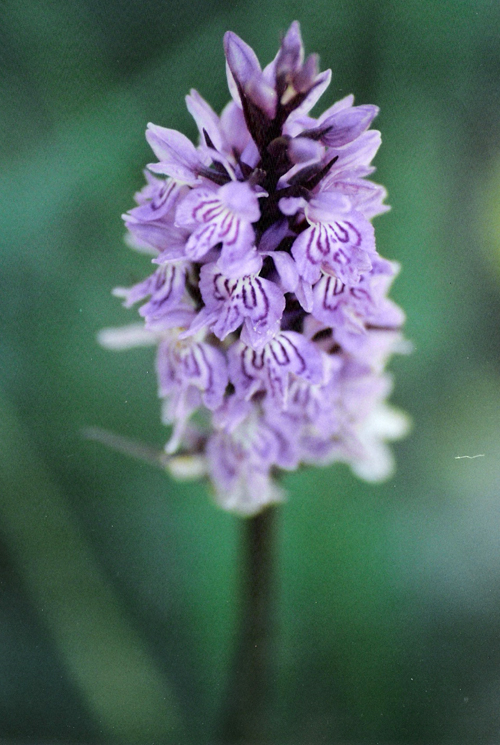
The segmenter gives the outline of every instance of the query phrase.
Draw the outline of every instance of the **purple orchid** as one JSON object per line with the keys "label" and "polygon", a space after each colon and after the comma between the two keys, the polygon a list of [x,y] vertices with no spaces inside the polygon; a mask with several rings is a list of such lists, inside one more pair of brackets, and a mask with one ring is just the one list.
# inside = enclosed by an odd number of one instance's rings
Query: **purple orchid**
{"label": "purple orchid", "polygon": [[312,384],[321,382],[323,375],[323,362],[321,353],[311,341],[294,331],[283,331],[259,350],[240,341],[232,346],[229,352],[229,363],[230,377],[238,395],[248,400],[256,393],[262,390],[274,400],[282,410],[286,410],[287,406],[289,383],[295,376]]}
{"label": "purple orchid", "polygon": [[128,289],[117,288],[112,292],[116,296],[124,298],[124,306],[128,308],[150,295],[150,300],[139,309],[140,315],[144,317],[146,322],[146,328],[150,329],[161,324],[162,320],[170,314],[172,310],[179,308],[185,293],[185,277],[188,264],[184,261],[162,264],[155,273],[142,282]]}
{"label": "purple orchid", "polygon": [[301,464],[345,463],[367,481],[389,477],[394,464],[386,441],[403,436],[408,421],[386,403],[392,384],[384,369],[391,354],[405,349],[401,333],[405,314],[386,296],[399,267],[377,254],[372,218],[386,211],[384,188],[367,179],[374,170],[371,162],[380,144],[380,134],[369,128],[379,109],[371,105],[355,106],[353,96],[344,97],[315,119],[309,112],[329,85],[331,71],[319,72],[317,55],[305,56],[298,22],[293,22],[283,39],[276,57],[263,69],[252,49],[231,31],[225,35],[224,44],[231,101],[219,116],[194,89],[185,99],[201,137],[197,146],[178,131],[149,124],[146,137],[159,161],[148,166],[147,185],[135,197],[137,205],[124,216],[130,246],[150,255],[156,271],[131,288],[114,290],[127,307],[146,300],[139,310],[145,325],[101,332],[101,343],[116,350],[144,343],[158,345],[157,370],[164,422],[174,427],[167,448],[173,465],[181,463],[182,475],[208,473],[220,506],[250,516],[285,496],[275,479],[279,470],[293,470]]}
{"label": "purple orchid", "polygon": [[165,400],[164,422],[174,424],[174,430],[166,452],[173,452],[178,448],[186,423],[191,415],[203,404],[208,410],[215,411],[222,405],[228,381],[227,366],[223,353],[213,346],[200,340],[193,339],[182,341],[178,340],[178,333],[172,331],[164,335],[158,346],[157,369],[159,387],[159,396]]}
{"label": "purple orchid", "polygon": [[370,257],[375,254],[374,226],[361,214],[353,210],[347,197],[334,192],[324,192],[313,198],[303,207],[308,226],[295,240],[292,249],[292,254],[297,264],[298,271],[307,282],[314,283],[319,280],[322,270],[336,277],[346,284],[356,284],[363,273],[370,271],[371,267]]}
{"label": "purple orchid", "polygon": [[204,306],[191,326],[189,334],[203,327],[208,327],[220,340],[224,340],[230,333],[235,331],[245,323],[244,333],[253,347],[258,348],[274,337],[280,331],[280,322],[285,305],[285,296],[276,284],[255,274],[236,279],[227,278],[219,270],[217,264],[208,264],[201,267],[199,286]]}
{"label": "purple orchid", "polygon": [[176,220],[177,225],[193,231],[186,242],[185,251],[187,257],[193,261],[198,261],[206,255],[210,249],[222,243],[221,268],[229,268],[234,265],[238,274],[239,264],[245,263],[246,258],[253,248],[255,237],[251,223],[259,221],[260,213],[257,196],[247,183],[234,181],[224,185],[215,191],[207,188],[194,189],[186,196],[177,209]]}

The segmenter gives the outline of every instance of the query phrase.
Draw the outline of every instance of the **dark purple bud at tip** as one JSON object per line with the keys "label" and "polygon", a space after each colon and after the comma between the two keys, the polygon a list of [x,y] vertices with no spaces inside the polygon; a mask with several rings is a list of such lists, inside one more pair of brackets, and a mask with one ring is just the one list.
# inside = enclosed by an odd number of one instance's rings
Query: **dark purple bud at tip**
{"label": "dark purple bud at tip", "polygon": [[276,92],[263,77],[259,61],[253,50],[245,42],[232,32],[226,32],[224,39],[224,46],[227,63],[241,97],[246,97],[272,120],[275,116],[276,108]]}
{"label": "dark purple bud at tip", "polygon": [[299,70],[303,61],[304,53],[300,30],[300,24],[295,20],[291,25],[281,44],[280,50],[277,57],[276,64],[276,75],[277,81],[282,77],[289,76]]}

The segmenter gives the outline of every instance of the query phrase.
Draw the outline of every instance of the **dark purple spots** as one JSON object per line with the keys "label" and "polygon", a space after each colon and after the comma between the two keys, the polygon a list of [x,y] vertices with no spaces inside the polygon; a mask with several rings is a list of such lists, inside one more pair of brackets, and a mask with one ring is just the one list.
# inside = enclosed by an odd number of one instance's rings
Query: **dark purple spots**
{"label": "dark purple spots", "polygon": [[264,354],[255,350],[251,350],[251,361],[252,367],[258,370],[262,370],[264,367]]}
{"label": "dark purple spots", "polygon": [[[257,296],[254,282],[248,282],[243,281],[242,288],[242,298],[244,307],[248,310],[251,310],[257,307]],[[259,288],[262,293],[262,289],[260,286]]]}
{"label": "dark purple spots", "polygon": [[[276,341],[268,346],[269,352],[279,366],[286,366],[290,364],[290,358],[283,342],[281,341]],[[278,353],[281,352],[281,355]]]}
{"label": "dark purple spots", "polygon": [[349,221],[345,221],[345,223],[351,230],[355,235],[356,238],[356,242],[352,244],[354,245],[352,246],[356,247],[360,246],[362,242],[362,238],[361,234],[357,228],[350,222]]}
{"label": "dark purple spots", "polygon": [[294,371],[297,375],[301,375],[306,369],[306,363],[304,359],[298,350],[295,344],[288,338],[287,341],[290,346],[291,346],[295,353],[296,358],[300,361],[301,365],[300,369]]}
{"label": "dark purple spots", "polygon": [[349,232],[338,222],[334,222],[335,227],[332,227],[332,230],[339,242],[346,243],[349,241]]}

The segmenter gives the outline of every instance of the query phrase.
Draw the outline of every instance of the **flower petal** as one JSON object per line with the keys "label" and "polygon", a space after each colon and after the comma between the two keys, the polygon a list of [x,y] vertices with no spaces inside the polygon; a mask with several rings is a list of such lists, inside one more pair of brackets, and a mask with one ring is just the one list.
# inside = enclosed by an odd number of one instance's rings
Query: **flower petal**
{"label": "flower petal", "polygon": [[327,131],[322,135],[321,140],[324,144],[330,147],[343,147],[358,138],[369,126],[378,113],[378,107],[371,105],[365,105],[344,109],[337,112],[322,122],[321,129],[325,128]]}
{"label": "flower petal", "polygon": [[224,46],[228,69],[228,81],[231,92],[235,101],[241,105],[241,90],[245,93],[251,101],[272,120],[276,113],[276,92],[263,76],[259,61],[251,47],[235,34],[229,31],[224,35]]}
{"label": "flower petal", "polygon": [[226,151],[225,143],[222,137],[219,118],[211,107],[195,89],[191,89],[190,93],[186,98],[186,105],[190,114],[192,115],[196,123],[203,142],[208,145],[204,137],[204,131],[206,131],[216,150],[221,153]]}
{"label": "flower petal", "polygon": [[286,409],[290,374],[295,375],[311,383],[319,383],[323,376],[323,363],[320,352],[313,343],[306,339],[302,335],[292,331],[284,331],[260,350],[255,350],[241,342],[229,349],[229,373],[237,393],[249,400],[255,392],[262,390],[268,393],[280,409]]}
{"label": "flower petal", "polygon": [[186,136],[175,130],[162,127],[149,123],[146,138],[160,162],[147,166],[153,172],[166,174],[178,181],[191,185],[199,183],[199,171],[202,165],[195,147]]}
{"label": "flower petal", "polygon": [[279,324],[285,305],[284,295],[275,283],[257,276],[248,276],[237,279],[231,279],[223,275],[215,264],[202,266],[200,273],[200,289],[205,305],[203,312],[211,330],[218,338],[223,339],[230,333],[236,330],[244,323],[248,342],[257,348],[262,346],[279,331]]}

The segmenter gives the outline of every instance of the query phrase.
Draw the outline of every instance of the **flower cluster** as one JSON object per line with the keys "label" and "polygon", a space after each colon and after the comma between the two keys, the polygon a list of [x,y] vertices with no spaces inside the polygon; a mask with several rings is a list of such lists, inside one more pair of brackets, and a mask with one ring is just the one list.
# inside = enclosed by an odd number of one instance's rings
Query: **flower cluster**
{"label": "flower cluster", "polygon": [[186,466],[209,474],[220,506],[248,516],[284,496],[275,478],[280,469],[293,470],[300,464],[348,463],[356,474],[371,481],[386,478],[392,470],[392,456],[385,442],[403,435],[407,419],[385,403],[392,383],[384,368],[389,356],[401,346],[402,312],[386,295],[399,266],[377,254],[371,218],[387,210],[384,188],[366,179],[374,170],[370,164],[380,144],[380,132],[368,130],[379,109],[371,105],[353,106],[353,95],[337,102],[316,119],[308,114],[330,82],[330,71],[319,72],[317,55],[304,56],[299,24],[293,22],[274,60],[262,70],[254,51],[231,31],[224,38],[228,82],[232,99],[219,117],[194,89],[185,99],[199,130],[200,144],[196,147],[180,132],[149,124],[146,137],[158,161],[148,166],[147,186],[136,196],[137,206],[124,216],[130,245],[153,256],[154,273],[138,285],[114,290],[127,307],[144,300],[139,310],[145,325],[105,331],[100,341],[115,349],[146,343],[157,344],[157,372],[165,422],[174,426],[167,448],[173,473]]}

